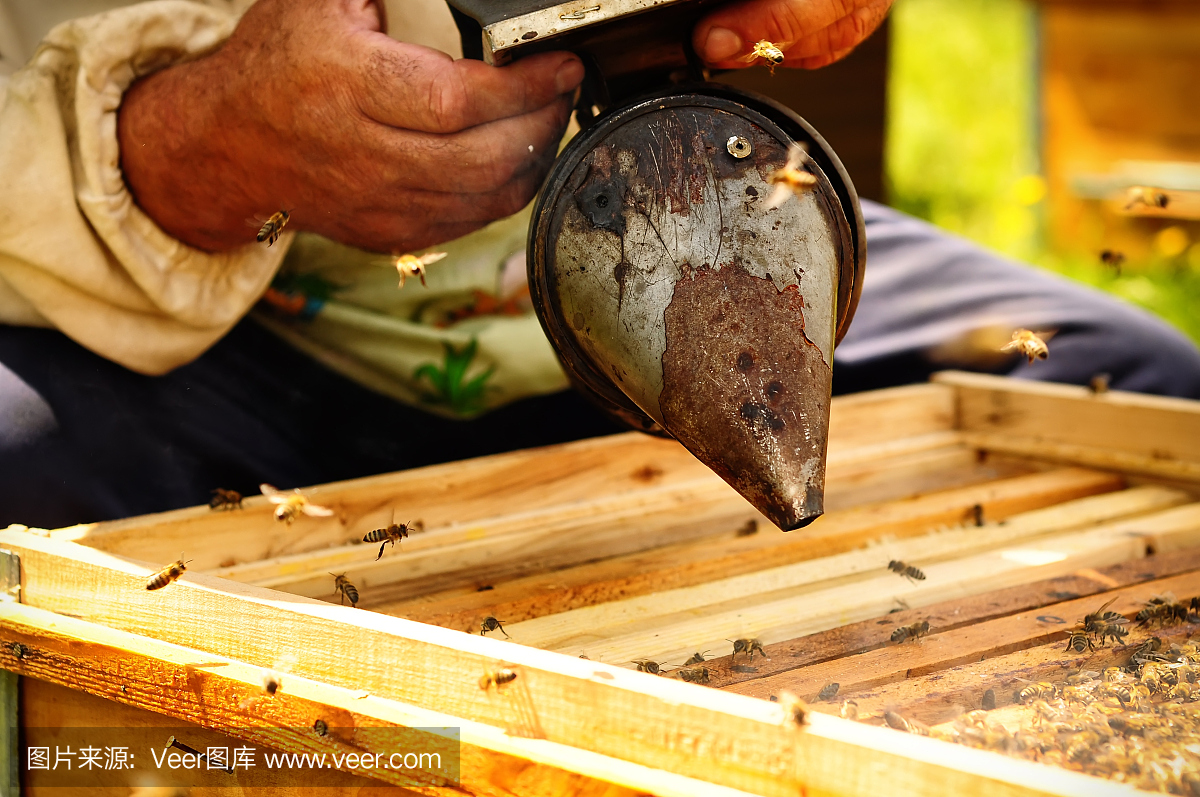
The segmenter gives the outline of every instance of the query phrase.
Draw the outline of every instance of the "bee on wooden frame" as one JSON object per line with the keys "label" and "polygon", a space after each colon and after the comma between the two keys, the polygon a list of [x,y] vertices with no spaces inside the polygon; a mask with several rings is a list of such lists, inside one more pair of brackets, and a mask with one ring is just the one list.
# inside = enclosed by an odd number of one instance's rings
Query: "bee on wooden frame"
{"label": "bee on wooden frame", "polygon": [[892,642],[898,643],[902,643],[910,639],[915,640],[929,633],[930,627],[928,621],[923,620],[911,624],[907,626],[901,626],[895,629],[890,637]]}
{"label": "bee on wooden frame", "polygon": [[407,278],[418,277],[422,285],[427,287],[426,276],[426,267],[445,258],[448,254],[444,252],[435,252],[421,255],[404,254],[400,255],[395,255],[388,261],[397,271],[399,279],[399,287],[403,288]]}
{"label": "bee on wooden frame", "polygon": [[281,491],[271,485],[265,483],[260,485],[261,492],[271,503],[276,505],[274,512],[276,519],[289,525],[302,514],[313,517],[326,517],[334,515],[334,510],[315,504],[297,488],[290,493]]}
{"label": "bee on wooden frame", "polygon": [[341,600],[342,606],[347,598],[354,608],[359,600],[359,594],[357,589],[347,578],[345,573],[341,574],[337,574],[329,573],[335,577],[335,587],[334,594],[341,593]]}
{"label": "bee on wooden frame", "polygon": [[1116,600],[1118,596],[1115,596],[1106,602],[1095,612],[1085,615],[1082,621],[1082,625],[1084,630],[1089,633],[1095,633],[1101,622],[1112,622],[1124,620],[1124,616],[1118,612],[1106,611]]}
{"label": "bee on wooden frame", "polygon": [[821,689],[817,695],[816,700],[819,702],[829,700],[836,696],[840,688],[840,684],[835,682],[828,684]]}
{"label": "bee on wooden frame", "polygon": [[1089,381],[1088,389],[1093,393],[1097,395],[1106,393],[1110,390],[1111,375],[1107,373],[1096,373]]}
{"label": "bee on wooden frame", "polygon": [[751,639],[743,638],[735,640],[726,640],[732,642],[733,646],[732,658],[736,657],[739,653],[747,653],[751,661],[756,650],[765,658],[767,658],[761,642],[757,639]]}
{"label": "bee on wooden frame", "polygon": [[888,565],[888,569],[914,582],[927,579],[925,574],[919,569],[900,560],[891,560]]}
{"label": "bee on wooden frame", "polygon": [[181,558],[152,575],[146,583],[146,589],[150,591],[161,589],[179,578],[186,570],[186,564],[193,560],[184,560],[181,553]]}
{"label": "bee on wooden frame", "polygon": [[481,622],[480,631],[481,636],[487,633],[498,629],[503,633],[506,638],[510,638],[499,620],[493,616],[488,616]]}
{"label": "bee on wooden frame", "polygon": [[224,510],[241,509],[242,505],[243,497],[238,491],[216,488],[211,491],[212,495],[209,502],[210,509],[215,510]]}
{"label": "bee on wooden frame", "polygon": [[637,667],[637,671],[657,675],[664,675],[665,672],[659,663],[651,660],[638,660],[634,662]]}
{"label": "bee on wooden frame", "polygon": [[840,716],[845,719],[858,721],[858,706],[857,701],[851,699],[847,699],[842,702],[840,710]]}
{"label": "bee on wooden frame", "polygon": [[479,685],[482,690],[487,691],[493,687],[499,691],[500,688],[511,683],[517,679],[518,675],[513,669],[502,668],[495,671],[486,671],[479,681]]}
{"label": "bee on wooden frame", "polygon": [[784,723],[802,728],[807,725],[810,711],[807,704],[796,695],[786,690],[781,690],[777,701],[782,711]]}
{"label": "bee on wooden frame", "polygon": [[781,207],[791,197],[800,195],[816,186],[818,181],[814,175],[800,168],[804,161],[806,151],[804,145],[794,142],[789,147],[787,161],[782,168],[774,171],[769,175],[768,182],[776,186],[766,201],[764,207],[768,211]]}
{"label": "bee on wooden frame", "polygon": [[707,660],[706,654],[710,652],[707,649],[706,651],[693,653],[691,657],[686,660],[682,666],[687,667],[697,664],[701,664]]}
{"label": "bee on wooden frame", "polygon": [[410,533],[418,533],[423,530],[423,524],[420,520],[402,524],[395,523],[393,515],[393,521],[386,527],[376,529],[369,532],[363,537],[363,543],[381,543],[376,562],[380,559],[385,548],[389,543],[393,546],[399,541],[408,537]]}
{"label": "bee on wooden frame", "polygon": [[1048,682],[1040,682],[1036,683],[1032,683],[1019,690],[1016,696],[1017,702],[1024,704],[1040,700],[1042,701],[1055,699],[1056,691],[1054,685]]}
{"label": "bee on wooden frame", "polygon": [[1150,599],[1142,610],[1136,616],[1139,626],[1144,626],[1152,622],[1164,625],[1186,622],[1188,614],[1188,607],[1176,600],[1174,594],[1166,593]]}
{"label": "bee on wooden frame", "polygon": [[1068,642],[1065,650],[1073,650],[1078,653],[1082,653],[1096,649],[1089,634],[1085,631],[1082,622],[1076,628],[1069,633]]}
{"label": "bee on wooden frame", "polygon": [[1027,356],[1028,361],[1031,365],[1035,359],[1044,360],[1048,358],[1048,347],[1044,340],[1032,331],[1025,329],[1018,329],[1013,332],[1011,340],[999,349],[1003,352],[1009,352],[1016,351]]}
{"label": "bee on wooden frame", "polygon": [[677,671],[678,678],[686,682],[701,684],[709,683],[710,679],[710,673],[707,667],[697,667],[689,669],[683,668]]}
{"label": "bee on wooden frame", "polygon": [[771,74],[774,72],[774,68],[785,60],[785,55],[782,50],[773,43],[765,39],[759,41],[753,46],[752,55],[765,61]]}

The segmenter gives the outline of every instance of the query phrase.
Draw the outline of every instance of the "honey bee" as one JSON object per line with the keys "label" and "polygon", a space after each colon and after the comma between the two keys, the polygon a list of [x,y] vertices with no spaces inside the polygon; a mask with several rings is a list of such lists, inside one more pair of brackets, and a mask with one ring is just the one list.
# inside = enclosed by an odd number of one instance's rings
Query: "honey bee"
{"label": "honey bee", "polygon": [[342,595],[341,603],[344,605],[345,600],[349,600],[353,608],[359,600],[359,594],[357,588],[346,578],[346,574],[337,574],[329,573],[335,577],[335,587],[334,594],[341,593]]}
{"label": "honey bee", "polygon": [[809,709],[806,703],[796,695],[786,690],[781,690],[778,701],[782,710],[785,724],[793,724],[801,728],[808,724]]}
{"label": "honey bee", "polygon": [[891,641],[897,643],[902,643],[910,639],[917,639],[929,633],[930,627],[928,621],[922,620],[909,625],[896,628],[891,635]]}
{"label": "honey bee", "polygon": [[1089,690],[1080,686],[1064,686],[1062,690],[1062,699],[1068,703],[1076,703],[1087,704],[1092,701],[1092,696]]}
{"label": "honey bee", "polygon": [[481,636],[487,633],[498,629],[504,634],[506,638],[510,638],[499,620],[493,616],[488,616],[481,622],[480,631]]}
{"label": "honey bee", "polygon": [[775,66],[780,64],[785,60],[785,55],[780,48],[771,42],[765,39],[757,42],[752,49],[752,55],[765,61],[771,74],[773,74]]}
{"label": "honey bee", "polygon": [[161,589],[178,579],[186,570],[186,564],[192,560],[184,560],[181,553],[181,558],[175,562],[165,567],[150,577],[146,584],[146,589],[151,591]]}
{"label": "honey bee", "polygon": [[710,673],[707,667],[697,667],[690,669],[680,669],[678,672],[678,678],[686,682],[702,684],[710,682]]}
{"label": "honey bee", "polygon": [[1117,596],[1114,596],[1096,611],[1085,616],[1082,621],[1082,625],[1085,631],[1089,633],[1095,633],[1100,622],[1113,622],[1124,619],[1124,616],[1117,612],[1105,611],[1110,606],[1117,600]]}
{"label": "honey bee", "polygon": [[242,504],[243,496],[236,491],[217,488],[212,491],[212,496],[209,503],[210,509],[215,510],[229,510],[242,508]]}
{"label": "honey bee", "polygon": [[1142,669],[1139,679],[1140,684],[1145,687],[1151,694],[1159,692],[1162,686],[1158,668],[1152,664],[1148,663]]}
{"label": "honey bee", "polygon": [[290,211],[282,210],[273,214],[263,223],[256,236],[257,241],[261,243],[265,241],[270,247],[279,238],[284,228],[290,219]]}
{"label": "honey bee", "polygon": [[1173,686],[1168,694],[1168,698],[1173,701],[1186,701],[1191,699],[1192,692],[1192,688],[1190,684],[1186,682],[1180,682]]}
{"label": "honey bee", "polygon": [[1163,192],[1153,188],[1144,186],[1133,186],[1126,190],[1127,203],[1124,210],[1128,211],[1140,203],[1150,208],[1165,209],[1169,203],[1169,197]]}
{"label": "honey bee", "polygon": [[851,699],[847,699],[842,701],[840,712],[841,717],[845,719],[858,721],[858,705],[856,701]]}
{"label": "honey bee", "polygon": [[836,682],[825,685],[819,692],[817,696],[817,702],[824,701],[831,699],[836,696],[840,688],[840,684]]}
{"label": "honey bee", "polygon": [[686,667],[702,663],[706,661],[706,655],[709,651],[707,650],[703,652],[696,652],[684,662],[683,666]]}
{"label": "honey bee", "polygon": [[274,513],[277,520],[290,525],[301,513],[313,517],[326,517],[335,514],[332,509],[314,504],[297,488],[291,493],[282,492],[271,485],[265,483],[260,485],[261,492],[273,504],[277,504]]}
{"label": "honey bee", "polygon": [[281,689],[282,685],[280,676],[270,670],[264,672],[262,680],[262,689],[265,694],[272,697]]}
{"label": "honey bee", "polygon": [[1151,598],[1136,616],[1139,626],[1143,626],[1153,622],[1164,625],[1186,622],[1188,614],[1188,607],[1177,601],[1172,593],[1165,594]]}
{"label": "honey bee", "polygon": [[926,576],[921,570],[902,561],[898,560],[890,560],[888,568],[892,571],[907,578],[911,581],[916,581],[925,580]]}
{"label": "honey bee", "polygon": [[1129,632],[1123,625],[1126,621],[1123,617],[1119,622],[1115,621],[1111,622],[1102,622],[1097,625],[1097,635],[1102,646],[1110,636],[1114,643],[1120,642],[1124,645],[1124,639],[1128,636]]}
{"label": "honey bee", "polygon": [[634,662],[636,665],[638,671],[656,675],[661,675],[665,674],[660,664],[651,660],[639,660]]}
{"label": "honey bee", "polygon": [[1018,329],[1013,332],[1011,341],[1001,347],[1000,351],[1005,352],[1017,351],[1027,356],[1030,364],[1036,359],[1043,360],[1048,359],[1048,346],[1036,333],[1026,329]]}
{"label": "honey bee", "polygon": [[1079,654],[1096,649],[1089,635],[1083,628],[1083,624],[1081,622],[1069,635],[1066,650],[1073,650]]}
{"label": "honey bee", "polygon": [[1102,263],[1114,269],[1118,277],[1121,273],[1121,266],[1126,259],[1125,255],[1121,252],[1109,249],[1105,249],[1099,253],[1099,258]]}
{"label": "honey bee", "polygon": [[802,144],[793,142],[789,147],[787,160],[783,168],[774,171],[769,175],[768,182],[776,186],[763,207],[768,211],[780,207],[791,197],[802,194],[817,185],[817,178],[812,174],[800,168],[804,160],[806,150]]}
{"label": "honey bee", "polygon": [[498,689],[516,680],[518,676],[516,672],[510,669],[505,668],[494,671],[488,671],[480,678],[479,683],[480,689],[486,691],[494,686]]}
{"label": "honey bee", "polygon": [[1097,395],[1107,393],[1110,388],[1111,376],[1107,373],[1097,373],[1090,379],[1088,387],[1091,392]]}
{"label": "honey bee", "polygon": [[996,709],[996,697],[994,689],[989,689],[983,694],[981,704],[983,709],[988,711]]}
{"label": "honey bee", "polygon": [[758,523],[756,519],[751,519],[735,530],[735,537],[741,538],[755,535],[758,531]]}
{"label": "honey bee", "polygon": [[389,262],[398,272],[400,289],[404,287],[406,279],[414,276],[419,277],[421,284],[427,287],[425,270],[427,266],[441,260],[448,255],[444,252],[427,253],[419,256],[410,254],[396,255],[391,258]]}
{"label": "honey bee", "polygon": [[735,657],[740,653],[748,653],[751,661],[756,650],[765,658],[767,658],[763,649],[762,644],[758,639],[744,639],[728,640],[732,642],[733,646],[733,651],[731,658]]}
{"label": "honey bee", "polygon": [[889,710],[884,712],[884,719],[885,723],[888,727],[906,732],[911,732],[911,726],[909,721],[899,714],[893,711]]}
{"label": "honey bee", "polygon": [[386,527],[376,529],[367,533],[363,538],[363,542],[368,543],[381,542],[376,561],[380,559],[385,548],[389,543],[394,547],[395,543],[408,537],[411,532],[417,533],[424,529],[421,521],[413,521],[406,524],[398,524],[394,521]]}
{"label": "honey bee", "polygon": [[1056,690],[1053,684],[1046,682],[1039,682],[1030,684],[1022,689],[1017,694],[1017,701],[1023,704],[1027,704],[1036,701],[1050,699],[1054,699]]}

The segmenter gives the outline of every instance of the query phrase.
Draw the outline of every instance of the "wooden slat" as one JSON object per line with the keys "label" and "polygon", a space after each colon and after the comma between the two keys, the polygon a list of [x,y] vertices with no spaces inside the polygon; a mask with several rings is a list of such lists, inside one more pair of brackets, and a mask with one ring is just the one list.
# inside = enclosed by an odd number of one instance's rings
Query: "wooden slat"
{"label": "wooden slat", "polygon": [[487,613],[513,622],[568,607],[578,607],[668,589],[702,584],[710,580],[753,572],[770,566],[811,560],[864,546],[884,536],[904,538],[974,519],[974,505],[981,505],[986,519],[1001,520],[1020,512],[1121,488],[1124,481],[1113,475],[1075,469],[1064,469],[939,492],[910,499],[826,514],[807,528],[784,535],[760,532],[754,536],[729,539],[729,535],[696,543],[664,547],[633,556],[620,557],[523,580],[517,584],[501,585],[481,597],[469,595],[423,607],[421,600],[379,607],[386,611],[462,630],[474,629]]}
{"label": "wooden slat", "polygon": [[[719,610],[721,605],[747,610],[760,602],[802,596],[823,584],[831,584],[840,579],[884,575],[889,561],[896,559],[920,566],[1007,546],[1045,534],[1076,529],[1113,519],[1165,509],[1188,502],[1189,496],[1181,491],[1151,485],[1078,500],[1009,517],[1004,523],[980,528],[972,525],[925,536],[894,541],[884,541],[865,549],[712,581],[692,587],[657,591],[651,594],[538,618],[508,627],[509,633],[523,644],[551,649],[565,646],[571,638],[602,638],[654,627],[665,617],[700,615]],[[890,587],[900,585],[893,574],[882,579]]]}
{"label": "wooden slat", "polygon": [[985,438],[999,449],[1005,438],[1019,441],[1012,444],[1016,453],[1024,453],[1021,441],[1034,441],[1048,446],[1048,452],[1058,446],[1068,460],[1085,452],[1109,458],[1107,463],[1087,461],[1092,465],[1120,467],[1120,462],[1155,462],[1177,466],[1177,477],[1195,479],[1198,473],[1190,466],[1200,465],[1200,402],[1115,391],[1095,395],[1085,388],[1058,384],[1013,380],[977,374],[946,372],[934,375],[936,382],[957,389],[957,428],[965,432],[997,436]]}
{"label": "wooden slat", "polygon": [[1168,555],[1158,554],[1102,568],[1085,568],[1063,576],[906,610],[898,609],[881,616],[765,646],[766,659],[758,656],[750,667],[741,656],[736,662],[730,655],[717,656],[704,662],[710,673],[709,687],[719,688],[887,646],[892,632],[897,627],[926,619],[935,630],[945,631],[1071,599],[1097,594],[1120,587],[1200,569],[1200,549],[1193,548]]}
{"label": "wooden slat", "polygon": [[1167,458],[1157,458],[1108,449],[1103,447],[1051,442],[1036,438],[996,433],[964,433],[964,440],[980,450],[1041,459],[1061,463],[1067,463],[1188,482],[1200,482],[1200,461],[1180,461]]}
{"label": "wooden slat", "polygon": [[[1084,670],[1099,672],[1110,666],[1126,666],[1133,649],[1153,633],[1168,645],[1174,642],[1183,643],[1198,630],[1196,624],[1146,631],[1134,630],[1125,646],[1109,645],[1083,655],[1067,651],[1063,641],[1057,641],[887,684],[866,691],[840,692],[832,702],[813,704],[815,710],[827,713],[838,713],[842,699],[853,699],[857,704],[861,721],[879,721],[885,711],[892,710],[931,726],[951,720],[962,713],[981,708],[983,692],[992,689],[998,707],[1013,704],[1014,694],[1032,682],[1046,681],[1061,685],[1066,677]],[[1055,607],[1045,607],[1044,612],[1058,616]],[[1100,602],[1107,598],[1098,595]]]}
{"label": "wooden slat", "polygon": [[[1099,605],[1097,598],[1087,597],[931,635],[913,643],[895,645],[732,686],[729,691],[763,698],[787,688],[799,694],[815,694],[827,683],[838,682],[847,693],[859,691],[967,663],[1064,638],[1071,625]],[[1110,610],[1133,617],[1152,596],[1169,591],[1181,596],[1200,595],[1200,573],[1193,572],[1115,590],[1104,598],[1117,597]],[[1037,619],[1052,616],[1057,619]]]}
{"label": "wooden slat", "polygon": [[925,567],[927,580],[903,585],[892,573],[745,607],[724,607],[724,611],[677,618],[653,628],[583,644],[557,646],[561,652],[582,652],[593,659],[615,663],[630,662],[643,658],[672,661],[684,658],[697,649],[720,649],[722,640],[756,636],[766,644],[877,616],[894,607],[896,596],[917,606],[1065,574],[1083,567],[1098,567],[1144,556],[1148,547],[1140,532],[1149,524],[1193,536],[1200,530],[1200,505],[1188,505],[1189,514],[1157,520],[1175,509],[1154,516],[1106,524],[1088,531],[1050,536],[1013,547]]}
{"label": "wooden slat", "polygon": [[[1106,789],[1102,782],[1032,765],[1022,768],[987,754],[945,756],[943,744],[817,716],[803,733],[784,726],[778,705],[515,645],[277,593],[201,575],[187,575],[164,591],[146,592],[144,571],[110,555],[81,546],[9,531],[0,533],[0,544],[22,556],[24,600],[33,607],[85,614],[85,618],[127,631],[142,632],[207,653],[234,658],[257,667],[271,667],[282,657],[296,657],[287,673],[478,723],[505,728],[512,719],[510,707],[479,691],[479,674],[501,662],[520,669],[537,726],[548,741],[715,784],[766,795],[793,795],[804,789],[813,794],[910,795],[964,791],[982,795],[1077,794],[1088,788]],[[366,652],[348,668],[347,651]]]}
{"label": "wooden slat", "polygon": [[[284,676],[274,699],[261,698],[261,670],[238,661],[183,648],[17,604],[0,604],[0,666],[18,673],[214,729],[238,739],[290,752],[329,753],[395,752],[378,748],[379,741],[352,732],[359,727],[396,728],[396,742],[408,739],[414,748],[453,756],[455,743],[436,749],[427,734],[404,733],[406,728],[461,727],[460,783],[416,785],[397,772],[375,771],[371,776],[428,795],[536,795],[601,791],[616,796],[649,793],[671,795],[711,794],[715,797],[732,797],[742,793],[541,741],[512,737],[495,728],[428,711],[293,676]],[[319,718],[331,729],[324,737],[309,731]],[[23,646],[20,659],[12,654],[12,644]],[[260,698],[249,708],[239,709],[244,701]]]}

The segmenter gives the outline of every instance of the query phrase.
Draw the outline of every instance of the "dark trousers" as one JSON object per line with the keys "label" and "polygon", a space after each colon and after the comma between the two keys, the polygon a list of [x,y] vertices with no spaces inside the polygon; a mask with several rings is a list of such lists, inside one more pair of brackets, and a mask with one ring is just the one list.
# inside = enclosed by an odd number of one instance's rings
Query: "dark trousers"
{"label": "dark trousers", "polygon": [[[51,528],[206,503],[214,486],[255,494],[264,480],[285,489],[621,431],[585,400],[571,392],[521,401],[471,421],[447,420],[392,401],[338,376],[246,319],[196,361],[161,377],[141,377],[88,351],[54,330],[0,326],[0,528],[12,522]],[[922,381],[933,371],[953,366],[1010,374],[1016,377],[1083,384],[1099,372],[1109,373],[1112,388],[1200,399],[1200,352],[1183,335],[1150,315],[1101,293],[1009,261],[879,205],[866,203],[869,263],[861,302],[849,333],[835,354],[834,387],[841,393]],[[954,346],[932,359],[931,352],[984,324],[1056,330],[1049,359],[1029,365],[1017,356],[987,363],[970,357],[955,362]]]}

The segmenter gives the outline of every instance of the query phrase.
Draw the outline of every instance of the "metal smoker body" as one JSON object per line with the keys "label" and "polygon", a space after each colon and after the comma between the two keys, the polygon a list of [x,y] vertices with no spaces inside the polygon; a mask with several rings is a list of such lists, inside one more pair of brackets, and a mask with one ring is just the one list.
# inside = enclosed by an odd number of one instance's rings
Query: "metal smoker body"
{"label": "metal smoker body", "polygon": [[[686,42],[693,22],[708,5],[701,0],[683,0],[615,16],[583,30],[528,32],[488,38],[489,25],[514,27],[510,17],[471,28],[462,18],[478,0],[455,0],[465,40],[482,29],[483,54],[495,62],[530,48],[582,50],[590,68],[577,116],[587,126],[560,155],[535,205],[528,248],[529,285],[540,320],[573,383],[600,405],[638,430],[673,436],[783,530],[804,526],[822,513],[833,350],[851,321],[865,262],[864,228],[857,197],[840,161],[816,131],[793,112],[765,98],[718,84],[686,81],[699,75]],[[815,187],[769,210],[770,175],[785,164],[790,143],[807,144],[805,169],[818,179]],[[588,7],[574,3],[523,12],[553,19]],[[626,93],[639,73],[658,89],[636,96]],[[649,56],[631,65],[635,34],[642,36]]]}

